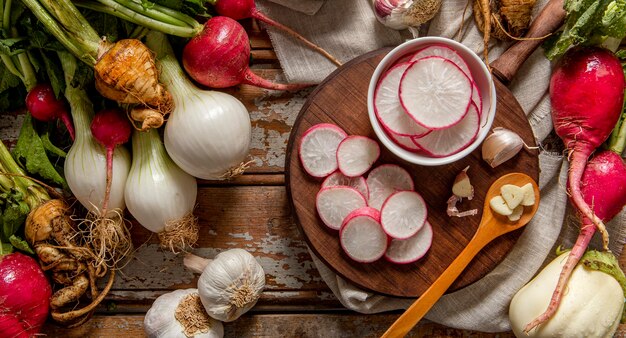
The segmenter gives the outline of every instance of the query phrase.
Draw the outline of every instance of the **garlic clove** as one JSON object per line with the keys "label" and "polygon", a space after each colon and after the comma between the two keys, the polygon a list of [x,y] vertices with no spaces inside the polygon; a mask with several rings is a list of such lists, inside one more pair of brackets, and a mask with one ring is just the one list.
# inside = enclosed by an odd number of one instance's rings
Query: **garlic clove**
{"label": "garlic clove", "polygon": [[521,187],[522,190],[524,194],[524,197],[521,203],[521,205],[526,206],[533,206],[535,203],[535,197],[534,190],[531,184],[529,183]]}
{"label": "garlic clove", "polygon": [[514,157],[524,146],[524,142],[520,136],[514,132],[508,129],[498,127],[493,129],[493,132],[484,141],[482,147],[482,158],[493,168],[494,168]]}
{"label": "garlic clove", "polygon": [[502,196],[498,195],[497,195],[490,200],[490,206],[492,210],[496,213],[500,215],[505,216],[511,215],[513,211],[509,208]]}
{"label": "garlic clove", "polygon": [[509,215],[507,216],[510,221],[514,222],[518,221],[521,217],[523,213],[524,209],[524,206],[522,205],[518,205],[517,207],[513,209],[511,215]]}
{"label": "garlic clove", "polygon": [[510,184],[505,184],[500,188],[501,195],[505,201],[508,207],[513,210],[519,205],[521,204],[524,198],[524,191],[518,186]]}
{"label": "garlic clove", "polygon": [[457,196],[461,198],[468,198],[470,201],[473,197],[474,193],[474,189],[467,174],[468,166],[456,176],[452,188],[452,193]]}
{"label": "garlic clove", "polygon": [[374,13],[379,22],[380,22],[387,27],[392,29],[399,30],[408,29],[408,26],[405,22],[404,16],[409,7],[413,4],[413,0],[373,0]]}

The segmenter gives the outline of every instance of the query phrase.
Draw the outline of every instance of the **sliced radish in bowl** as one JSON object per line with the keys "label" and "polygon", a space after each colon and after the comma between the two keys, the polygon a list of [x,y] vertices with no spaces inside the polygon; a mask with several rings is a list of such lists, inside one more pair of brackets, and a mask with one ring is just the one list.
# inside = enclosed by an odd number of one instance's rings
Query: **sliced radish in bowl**
{"label": "sliced radish in bowl", "polygon": [[409,238],[404,240],[396,239],[391,240],[384,256],[388,261],[399,264],[406,264],[414,262],[423,257],[428,251],[432,243],[433,234],[431,225],[427,221],[424,225],[416,234]]}
{"label": "sliced radish in bowl", "polygon": [[414,183],[409,173],[403,168],[394,164],[384,164],[372,169],[368,175],[366,180],[369,190],[369,196],[368,205],[373,208],[380,210],[385,200],[392,194],[397,191],[414,190]]}
{"label": "sliced radish in bowl", "polygon": [[414,191],[400,191],[393,194],[387,198],[380,211],[381,217],[380,221],[384,231],[391,237],[397,239],[406,239],[416,234],[425,224],[427,216],[427,207],[425,202],[421,195]]}
{"label": "sliced radish in bowl", "polygon": [[436,44],[423,48],[418,51],[411,57],[410,61],[416,61],[422,58],[432,56],[436,56],[444,58],[454,62],[471,80],[472,78],[471,72],[467,64],[458,53],[451,48],[440,44]]}
{"label": "sliced radish in bowl", "polygon": [[355,189],[361,193],[367,200],[369,196],[369,193],[365,178],[361,176],[355,177],[348,177],[344,175],[339,171],[337,171],[327,177],[321,184],[321,188],[336,186],[346,186],[351,187]]}
{"label": "sliced radish in bowl", "polygon": [[335,187],[327,187],[320,190],[317,195],[316,200],[316,207],[318,214],[325,225],[334,230],[339,230],[345,218],[353,211],[363,207],[367,206],[367,202],[364,196],[354,188],[343,186],[339,186]]}
{"label": "sliced radish in bowl", "polygon": [[352,259],[358,262],[365,263],[373,262],[381,258],[385,253],[387,249],[388,239],[379,222],[380,217],[379,212],[375,209],[366,207],[354,211],[347,216],[341,228],[340,235],[340,243],[345,253]]}
{"label": "sliced radish in bowl", "polygon": [[342,140],[347,137],[347,133],[342,129],[336,125],[325,123],[312,126],[304,133],[301,139],[299,150],[300,160],[306,172],[310,175],[316,177],[325,177],[337,170],[338,168],[336,156],[337,149]]}
{"label": "sliced radish in bowl", "polygon": [[377,142],[367,137],[355,135],[346,137],[339,145],[336,154],[338,167],[341,173],[349,177],[356,177],[361,175],[368,171],[372,165],[378,158],[380,154],[380,148]]}
{"label": "sliced radish in bowl", "polygon": [[391,140],[404,149],[416,153],[421,151],[421,149],[414,141],[413,143],[412,137],[407,136],[397,135],[387,130],[386,131],[387,135]]}
{"label": "sliced radish in bowl", "polygon": [[441,129],[450,127],[460,122],[467,113],[471,102],[472,83],[465,73],[452,61],[436,56],[431,56],[417,60],[408,67],[404,73],[400,82],[399,97],[404,110],[419,124],[428,129]]}

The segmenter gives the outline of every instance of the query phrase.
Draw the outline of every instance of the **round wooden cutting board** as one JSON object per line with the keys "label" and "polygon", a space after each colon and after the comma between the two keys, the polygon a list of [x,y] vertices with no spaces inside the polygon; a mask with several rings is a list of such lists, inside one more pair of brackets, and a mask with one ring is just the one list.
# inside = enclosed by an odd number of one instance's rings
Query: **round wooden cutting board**
{"label": "round wooden cutting board", "polygon": [[[401,165],[411,173],[415,182],[416,189],[424,198],[428,206],[428,220],[433,228],[433,243],[428,253],[419,261],[405,265],[393,264],[383,259],[369,264],[354,262],[343,253],[338,240],[338,232],[330,230],[322,223],[315,209],[315,199],[322,180],[309,176],[303,169],[298,156],[298,148],[302,134],[310,127],[319,123],[334,123],[352,135],[362,135],[377,139],[368,119],[367,104],[367,92],[370,79],[375,67],[390,49],[385,49],[369,53],[350,61],[330,75],[310,96],[300,112],[292,130],[286,153],[286,173],[287,187],[295,219],[313,252],[334,271],[347,280],[362,288],[388,295],[404,297],[419,297],[458,255],[474,235],[481,217],[484,197],[490,185],[498,177],[509,172],[523,172],[538,180],[539,170],[537,152],[523,151],[513,159],[494,169],[481,159],[480,147],[467,157],[453,164],[435,167],[423,167],[400,160],[381,145],[381,158],[374,164],[393,163]],[[518,230],[497,239],[480,252],[447,292],[464,287],[478,280],[491,270],[505,257],[522,233]],[[523,111],[514,97],[505,86],[496,81],[497,111],[493,127],[505,127],[518,133],[529,146],[535,145],[533,133]],[[475,198],[457,205],[460,211],[478,207],[479,215],[453,219],[446,214],[446,202],[451,195],[451,187],[456,174],[469,165],[468,174],[475,189]]]}

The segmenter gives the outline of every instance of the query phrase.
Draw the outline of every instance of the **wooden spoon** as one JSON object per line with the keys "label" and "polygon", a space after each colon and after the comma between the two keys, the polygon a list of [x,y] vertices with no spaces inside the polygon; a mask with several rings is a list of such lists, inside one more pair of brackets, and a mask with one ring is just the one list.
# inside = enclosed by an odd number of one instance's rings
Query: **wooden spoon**
{"label": "wooden spoon", "polygon": [[[419,321],[445,292],[472,260],[478,252],[494,239],[502,235],[525,226],[532,218],[536,212],[539,204],[539,189],[535,181],[524,173],[512,173],[503,176],[496,180],[490,187],[485,197],[484,208],[481,221],[475,234],[466,247],[444,272],[440,276],[394,323],[381,337],[404,337]],[[489,204],[490,199],[500,194],[500,188],[506,184],[513,184],[520,187],[531,182],[535,195],[535,204],[531,207],[526,207],[522,216],[517,222],[510,222],[507,217],[494,214]]]}

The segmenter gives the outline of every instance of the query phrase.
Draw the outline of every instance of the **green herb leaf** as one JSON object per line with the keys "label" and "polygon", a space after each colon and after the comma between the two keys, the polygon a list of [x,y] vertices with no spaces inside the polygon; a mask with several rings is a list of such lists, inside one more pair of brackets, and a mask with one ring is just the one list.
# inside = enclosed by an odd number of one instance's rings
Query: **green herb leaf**
{"label": "green herb leaf", "polygon": [[[22,85],[20,78],[11,73],[6,67],[3,62],[0,62],[0,93],[12,88],[18,87]],[[20,101],[20,105],[22,105],[24,101]],[[1,111],[7,111],[6,109]]]}
{"label": "green herb leaf", "polygon": [[7,240],[11,235],[15,234],[24,223],[30,210],[27,204],[22,200],[23,196],[19,192],[14,192],[9,199],[2,213],[1,219],[2,227],[2,239]]}
{"label": "green herb leaf", "polygon": [[0,39],[0,53],[6,55],[13,56],[21,53],[25,51],[30,45],[30,44],[27,38],[7,38],[3,39]]}
{"label": "green herb leaf", "polygon": [[13,251],[13,247],[11,244],[0,241],[0,256],[1,256],[12,253]]}
{"label": "green herb leaf", "polygon": [[27,242],[19,237],[13,235],[9,237],[9,241],[14,248],[25,252],[34,255],[35,253],[31,248]]}

